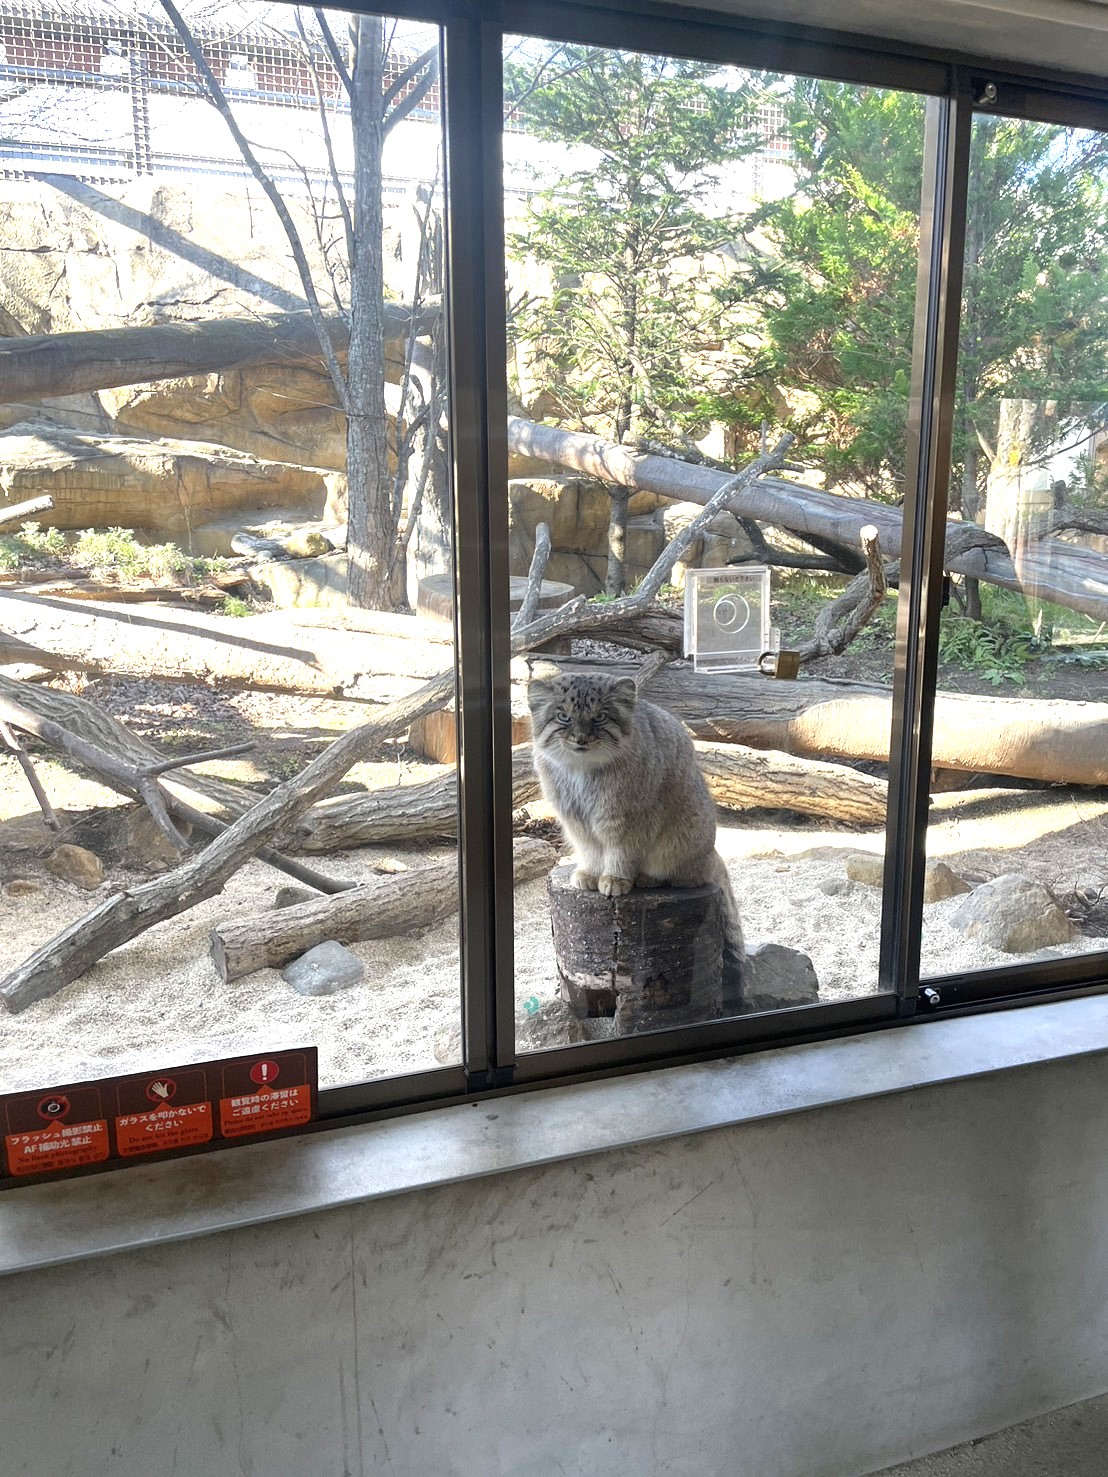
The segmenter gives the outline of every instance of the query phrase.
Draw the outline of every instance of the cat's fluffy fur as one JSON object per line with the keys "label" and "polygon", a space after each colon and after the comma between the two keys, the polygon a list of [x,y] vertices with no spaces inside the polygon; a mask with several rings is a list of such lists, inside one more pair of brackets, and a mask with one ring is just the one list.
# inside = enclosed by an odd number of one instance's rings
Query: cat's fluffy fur
{"label": "cat's fluffy fur", "polygon": [[617,897],[634,887],[718,885],[724,899],[728,962],[737,967],[744,956],[742,931],[727,871],[715,848],[716,812],[685,727],[668,712],[638,697],[634,681],[601,675],[533,675],[527,690],[532,722],[535,767],[546,799],[553,807],[576,854],[575,885]]}

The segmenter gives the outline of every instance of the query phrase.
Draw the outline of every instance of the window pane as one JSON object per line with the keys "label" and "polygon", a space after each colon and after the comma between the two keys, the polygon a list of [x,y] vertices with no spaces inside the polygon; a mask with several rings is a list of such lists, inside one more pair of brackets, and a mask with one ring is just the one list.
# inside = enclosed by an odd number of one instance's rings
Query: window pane
{"label": "window pane", "polygon": [[[302,882],[259,857],[236,869],[221,892],[134,939],[0,1026],[0,1090],[284,1045],[317,1044],[324,1087],[459,1060],[455,742],[451,698],[454,658],[442,268],[443,190],[437,28],[254,1],[237,6],[184,5],[181,30],[156,3],[120,16],[53,6],[0,19],[0,113],[7,178],[0,185],[0,333],[46,336],[0,412],[3,507],[46,493],[53,501],[0,527],[0,695],[60,821],[49,833],[16,756],[0,756],[0,941],[13,965],[89,909],[175,865],[178,852],[134,796],[133,774],[167,758],[250,745],[247,750],[168,772],[160,784],[173,821],[191,832],[188,855],[201,855],[211,820],[231,820],[329,754],[336,773],[303,815],[289,815],[268,844],[343,885],[364,884],[357,921],[316,913],[324,894],[308,884],[300,911],[279,906]],[[438,673],[446,674],[437,711],[369,730],[341,765],[329,745],[381,717]],[[292,984],[279,971],[313,944],[349,945],[333,971]],[[56,721],[59,732],[31,739],[35,715]],[[65,734],[93,747],[64,753]]]}
{"label": "window pane", "polygon": [[[644,55],[514,38],[506,47],[504,160],[508,277],[511,571],[520,595],[543,523],[552,536],[543,603],[587,597],[583,619],[542,655],[552,662],[532,685],[532,717],[546,792],[518,813],[522,830],[552,838],[581,862],[576,889],[567,870],[516,889],[517,1041],[525,1049],[876,992],[896,594],[890,589],[850,645],[815,656],[812,644],[867,589],[859,530],[872,523],[896,585],[921,190],[923,102],[914,96]],[[731,475],[749,466],[787,430],[796,438],[764,477],[716,514],[664,577],[652,621],[613,615],[613,602],[635,593],[669,543]],[[735,941],[712,852],[712,810],[687,759],[689,734],[718,812],[717,845],[750,955],[739,987],[731,970],[719,981],[721,935]],[[759,674],[757,658],[776,641],[805,656],[795,681]],[[646,681],[637,706],[631,686],[647,652],[662,645],[673,660]],[[698,658],[684,661],[683,604],[696,585]],[[516,742],[527,739],[526,666],[516,661]],[[650,889],[649,881],[707,883],[706,892]]]}
{"label": "window pane", "polygon": [[1104,723],[1108,656],[1108,468],[1105,417],[1108,388],[1108,314],[1104,286],[1108,257],[1108,155],[1103,134],[995,117],[978,117],[973,126],[952,496],[953,517],[978,526],[981,550],[957,562],[951,602],[942,617],[929,856],[958,874],[964,895],[925,908],[923,973],[936,976],[1102,949],[1108,932],[1104,865],[1106,826]]}

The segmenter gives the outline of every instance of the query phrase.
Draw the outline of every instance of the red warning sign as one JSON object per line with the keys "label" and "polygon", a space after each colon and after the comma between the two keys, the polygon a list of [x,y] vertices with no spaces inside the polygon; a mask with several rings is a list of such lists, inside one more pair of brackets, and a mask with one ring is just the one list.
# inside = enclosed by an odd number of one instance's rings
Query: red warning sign
{"label": "red warning sign", "polygon": [[100,1092],[95,1085],[59,1091],[17,1094],[3,1100],[4,1153],[9,1174],[18,1177],[57,1172],[106,1161],[111,1153],[107,1119]]}
{"label": "red warning sign", "polygon": [[316,1110],[317,1052],[312,1046],[293,1051],[259,1054],[0,1097],[0,1132],[3,1149],[0,1173],[22,1178],[63,1173],[101,1164],[131,1162],[144,1156],[215,1147],[225,1141],[295,1130],[313,1121]]}
{"label": "red warning sign", "polygon": [[223,1070],[223,1090],[219,1103],[220,1133],[226,1138],[240,1137],[302,1126],[312,1120],[312,1074],[305,1054],[289,1052],[274,1058],[262,1058],[247,1063],[245,1072],[241,1063],[229,1064]]}
{"label": "red warning sign", "polygon": [[122,1158],[189,1147],[207,1143],[213,1138],[213,1117],[207,1071],[202,1067],[121,1080],[116,1085],[117,1114],[114,1124],[117,1152]]}

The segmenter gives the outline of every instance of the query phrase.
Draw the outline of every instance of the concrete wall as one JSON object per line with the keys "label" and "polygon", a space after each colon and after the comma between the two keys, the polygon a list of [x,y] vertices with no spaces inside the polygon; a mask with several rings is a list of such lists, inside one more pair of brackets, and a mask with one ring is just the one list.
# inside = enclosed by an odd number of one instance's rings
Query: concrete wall
{"label": "concrete wall", "polygon": [[24,1276],[0,1282],[0,1436],[4,1477],[168,1477],[318,1477],[381,1472],[396,1477],[647,1477],[817,1477],[861,1473],[1108,1389],[1108,1111],[1104,1057],[1092,1057],[714,1132]]}

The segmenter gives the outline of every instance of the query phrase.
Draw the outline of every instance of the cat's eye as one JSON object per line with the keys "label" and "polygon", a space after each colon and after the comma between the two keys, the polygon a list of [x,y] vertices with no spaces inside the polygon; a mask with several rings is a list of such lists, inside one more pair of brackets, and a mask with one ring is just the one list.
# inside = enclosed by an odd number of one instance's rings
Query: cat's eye
{"label": "cat's eye", "polygon": [[559,724],[566,725],[570,722],[570,716],[566,709],[562,708],[558,708],[555,713],[555,719]]}

